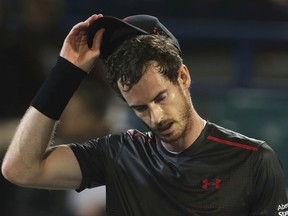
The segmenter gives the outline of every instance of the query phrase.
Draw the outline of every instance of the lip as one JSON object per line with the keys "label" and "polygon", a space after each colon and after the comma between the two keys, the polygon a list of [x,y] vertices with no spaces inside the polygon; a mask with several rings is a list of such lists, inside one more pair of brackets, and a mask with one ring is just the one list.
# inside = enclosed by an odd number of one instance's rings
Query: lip
{"label": "lip", "polygon": [[173,129],[172,130],[173,123],[169,123],[167,126],[160,129],[158,129],[159,133],[162,135],[168,135],[168,134],[172,133]]}

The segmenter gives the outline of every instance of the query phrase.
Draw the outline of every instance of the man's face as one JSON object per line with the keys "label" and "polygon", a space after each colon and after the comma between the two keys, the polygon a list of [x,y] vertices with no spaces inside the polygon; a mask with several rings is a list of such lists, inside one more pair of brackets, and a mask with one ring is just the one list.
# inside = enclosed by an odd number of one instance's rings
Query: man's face
{"label": "man's face", "polygon": [[188,70],[185,66],[181,66],[178,72],[178,84],[174,84],[167,79],[163,75],[159,73],[159,69],[156,62],[151,62],[151,64],[138,83],[136,84],[129,90],[118,81],[118,85],[122,95],[128,104],[135,112],[138,117],[164,142],[177,142],[180,138],[184,136],[188,126],[188,122],[191,118],[191,109],[192,105],[190,99],[189,89],[190,83],[190,78]]}

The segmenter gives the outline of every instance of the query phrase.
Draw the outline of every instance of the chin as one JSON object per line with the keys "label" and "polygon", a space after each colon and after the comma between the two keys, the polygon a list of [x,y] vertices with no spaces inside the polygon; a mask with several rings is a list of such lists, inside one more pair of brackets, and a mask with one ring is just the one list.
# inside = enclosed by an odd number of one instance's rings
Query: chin
{"label": "chin", "polygon": [[181,137],[181,134],[179,134],[171,133],[171,134],[164,136],[159,136],[159,138],[163,141],[167,143],[173,143],[179,141]]}

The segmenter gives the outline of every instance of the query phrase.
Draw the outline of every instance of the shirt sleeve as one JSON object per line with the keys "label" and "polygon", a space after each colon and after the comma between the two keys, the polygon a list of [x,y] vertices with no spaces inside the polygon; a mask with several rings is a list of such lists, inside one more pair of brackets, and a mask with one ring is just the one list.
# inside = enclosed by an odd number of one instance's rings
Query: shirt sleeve
{"label": "shirt sleeve", "polygon": [[259,148],[259,150],[257,153],[257,157],[253,166],[255,174],[253,185],[255,193],[253,197],[251,212],[248,216],[277,216],[288,215],[287,194],[286,194],[284,173],[280,162],[272,149],[265,143]]}
{"label": "shirt sleeve", "polygon": [[107,184],[106,183],[106,171],[111,170],[111,166],[113,166],[113,162],[116,158],[121,148],[121,142],[122,140],[120,135],[111,135],[96,139],[91,140],[83,144],[69,144],[70,149],[71,148],[77,159],[82,173],[82,179],[80,187],[75,191],[79,192],[87,188],[91,188]]}

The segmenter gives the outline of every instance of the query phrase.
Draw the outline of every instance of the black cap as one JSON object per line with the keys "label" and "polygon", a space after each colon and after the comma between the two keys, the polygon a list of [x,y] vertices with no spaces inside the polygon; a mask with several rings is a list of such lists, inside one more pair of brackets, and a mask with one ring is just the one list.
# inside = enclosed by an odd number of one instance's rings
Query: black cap
{"label": "black cap", "polygon": [[106,28],[103,36],[103,40],[101,46],[101,58],[105,59],[107,57],[125,40],[127,39],[127,36],[137,35],[141,35],[156,34],[163,35],[169,37],[173,41],[175,46],[179,51],[181,55],[181,50],[179,44],[177,40],[167,28],[162,24],[160,22],[156,17],[148,15],[133,15],[135,16],[130,16],[123,19],[122,20],[115,17],[109,16],[105,16],[96,20],[96,21],[92,23],[87,33],[87,38],[88,46],[91,47],[93,43],[93,39],[96,32],[102,28]]}

